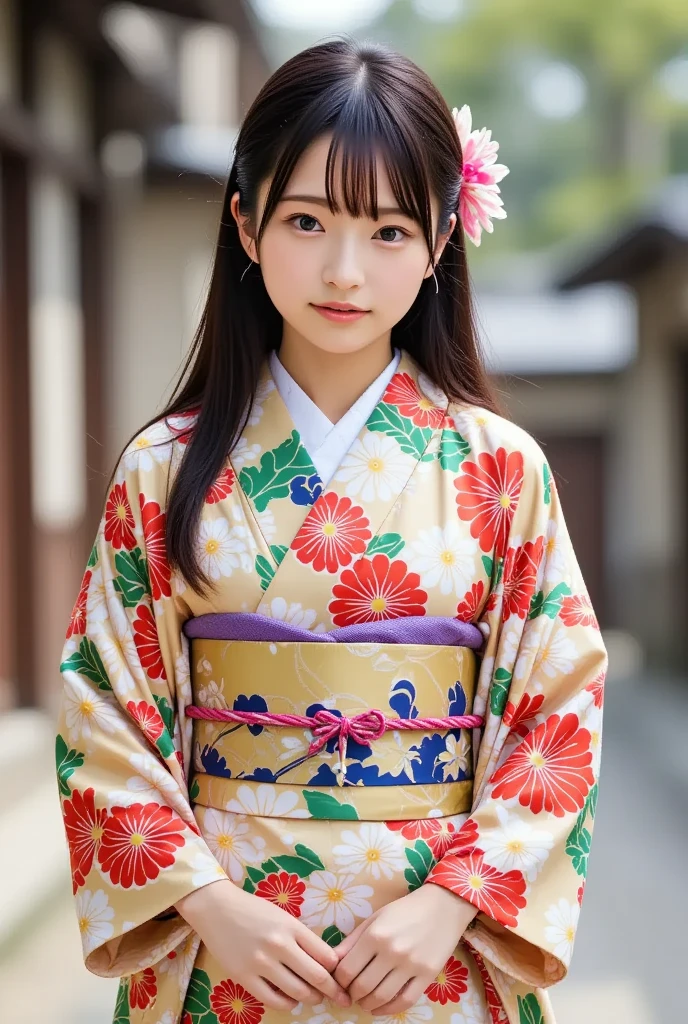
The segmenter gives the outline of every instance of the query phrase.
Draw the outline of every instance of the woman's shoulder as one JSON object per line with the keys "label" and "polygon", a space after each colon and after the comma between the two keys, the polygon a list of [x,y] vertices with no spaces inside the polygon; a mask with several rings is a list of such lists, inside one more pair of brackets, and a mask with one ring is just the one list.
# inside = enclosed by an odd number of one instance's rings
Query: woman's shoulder
{"label": "woman's shoulder", "polygon": [[129,479],[136,478],[138,485],[147,492],[166,494],[171,476],[179,466],[184,450],[190,439],[198,415],[194,412],[160,417],[135,434],[122,453],[115,474],[116,481],[121,483]]}
{"label": "woman's shoulder", "polygon": [[454,427],[470,447],[472,457],[476,458],[482,453],[495,457],[501,449],[507,455],[520,454],[524,469],[532,468],[540,472],[547,461],[546,455],[538,442],[527,430],[503,416],[487,408],[466,403],[450,402],[447,410],[447,414]]}

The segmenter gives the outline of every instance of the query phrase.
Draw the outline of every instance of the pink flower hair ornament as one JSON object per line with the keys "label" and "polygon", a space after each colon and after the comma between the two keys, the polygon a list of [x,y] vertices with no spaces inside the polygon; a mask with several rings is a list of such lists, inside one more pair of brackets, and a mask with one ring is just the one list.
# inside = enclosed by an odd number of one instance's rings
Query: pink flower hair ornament
{"label": "pink flower hair ornament", "polygon": [[499,144],[491,138],[491,129],[472,130],[472,117],[469,105],[463,105],[461,109],[453,108],[452,113],[461,144],[463,158],[459,202],[459,214],[465,233],[476,246],[480,246],[483,227],[490,234],[493,230],[492,219],[506,219],[498,183],[510,172],[507,166],[495,163]]}

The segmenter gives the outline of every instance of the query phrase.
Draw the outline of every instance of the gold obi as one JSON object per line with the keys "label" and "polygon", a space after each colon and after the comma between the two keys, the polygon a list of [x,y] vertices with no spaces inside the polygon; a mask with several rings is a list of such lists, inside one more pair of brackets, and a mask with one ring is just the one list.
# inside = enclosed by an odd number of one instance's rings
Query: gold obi
{"label": "gold obi", "polygon": [[[266,816],[332,819],[405,820],[461,814],[471,809],[473,783],[471,729],[389,730],[366,746],[348,737],[344,785],[334,772],[340,758],[335,738],[316,754],[307,755],[313,732],[303,726],[265,725],[195,719],[193,725],[193,756],[192,801],[203,806]],[[191,640],[193,703],[196,707],[310,716],[323,707],[350,717],[377,708],[386,718],[438,718],[472,713],[476,678],[476,655],[471,649],[455,646],[403,644]]]}

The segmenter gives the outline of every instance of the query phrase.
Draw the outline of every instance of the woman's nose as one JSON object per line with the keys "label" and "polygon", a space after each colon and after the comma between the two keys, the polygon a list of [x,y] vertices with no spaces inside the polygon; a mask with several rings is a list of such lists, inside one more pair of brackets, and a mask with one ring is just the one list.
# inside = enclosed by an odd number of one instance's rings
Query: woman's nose
{"label": "woman's nose", "polygon": [[323,269],[323,278],[324,282],[342,291],[361,286],[365,280],[362,263],[355,244],[349,242],[339,245],[330,251],[328,259]]}

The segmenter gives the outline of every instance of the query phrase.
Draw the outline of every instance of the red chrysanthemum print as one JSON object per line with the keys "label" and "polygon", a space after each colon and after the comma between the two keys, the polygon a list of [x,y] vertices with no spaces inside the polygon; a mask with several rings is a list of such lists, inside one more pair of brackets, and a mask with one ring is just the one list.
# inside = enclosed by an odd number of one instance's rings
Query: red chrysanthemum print
{"label": "red chrysanthemum print", "polygon": [[150,679],[162,679],[166,678],[156,623],[150,608],[147,604],[139,604],[136,610],[136,617],[133,622],[133,633],[135,645],[142,665]]}
{"label": "red chrysanthemum print", "polygon": [[593,693],[594,705],[598,708],[602,709],[604,700],[604,688],[606,672],[603,671],[585,687],[586,691]]}
{"label": "red chrysanthemum print", "polygon": [[530,724],[534,721],[544,702],[544,694],[531,695],[525,694],[517,706],[508,700],[503,717],[503,722],[510,727],[510,733],[525,738],[530,730]]}
{"label": "red chrysanthemum print", "polygon": [[83,577],[79,593],[71,614],[66,636],[67,640],[74,635],[83,635],[86,631],[88,590],[92,576],[92,571],[88,568]]}
{"label": "red chrysanthemum print", "polygon": [[473,904],[488,916],[508,927],[516,928],[518,912],[526,906],[526,882],[521,872],[517,870],[502,872],[484,862],[482,855],[477,849],[464,855],[449,853],[431,870],[428,880],[442,885]]}
{"label": "red chrysanthemum print", "polygon": [[213,988],[210,997],[211,1008],[216,1015],[220,1024],[258,1024],[265,1012],[264,1006],[239,983],[226,979]]}
{"label": "red chrysanthemum print", "polygon": [[464,595],[464,597],[457,607],[455,618],[465,622],[472,622],[477,616],[482,603],[485,588],[482,580],[472,585],[471,590]]}
{"label": "red chrysanthemum print", "polygon": [[[454,837],[451,846],[452,852],[461,855],[470,852],[475,849],[479,837],[478,826],[474,819],[469,818],[463,824]],[[478,853],[483,852],[478,849]]]}
{"label": "red chrysanthemum print", "polygon": [[385,822],[387,827],[391,831],[400,832],[403,837],[412,841],[419,839],[424,840],[430,848],[435,858],[439,859],[453,844],[456,838],[455,824],[442,818],[429,818]]}
{"label": "red chrysanthemum print", "polygon": [[136,702],[131,700],[127,704],[127,710],[149,741],[154,745],[161,735],[165,727],[163,720],[157,708],[153,705],[144,700]]}
{"label": "red chrysanthemum print", "polygon": [[425,993],[432,1002],[438,1002],[445,1006],[449,1002],[458,1003],[461,995],[467,991],[468,968],[459,960],[452,955],[434,981],[426,988]]}
{"label": "red chrysanthemum print", "polygon": [[419,587],[421,577],[416,573],[407,571],[407,563],[400,559],[392,561],[385,554],[376,554],[371,558],[360,558],[351,569],[345,569],[341,574],[339,582],[333,587],[333,599],[328,606],[335,626],[343,626],[359,623],[404,617],[424,615],[427,593]]}
{"label": "red chrysanthemum print", "polygon": [[481,453],[477,462],[464,461],[461,473],[454,482],[457,492],[457,507],[460,520],[471,522],[471,535],[478,540],[482,551],[490,552],[494,549],[495,557],[501,557],[506,551],[509,531],[521,490],[523,478],[523,457],[520,451],[508,452],[500,447],[495,454]]}
{"label": "red chrysanthemum print", "polygon": [[316,572],[336,573],[344,566],[350,565],[353,556],[363,554],[372,535],[369,521],[360,506],[356,505],[347,497],[340,498],[333,492],[323,494],[310,511],[291,546],[298,560],[304,564],[310,564]]}
{"label": "red chrysanthemum print", "polygon": [[485,997],[490,1017],[491,1024],[509,1024],[509,1019],[494,985],[490,977],[482,957],[471,947],[471,952],[474,958],[483,982]]}
{"label": "red chrysanthemum print", "polygon": [[581,625],[586,626],[591,626],[599,631],[600,627],[589,597],[587,594],[581,594],[563,597],[560,613],[560,617],[563,623],[567,626]]}
{"label": "red chrysanthemum print", "polygon": [[106,503],[104,518],[104,536],[114,549],[125,548],[131,551],[136,545],[136,538],[134,533],[135,523],[127,493],[126,482],[113,486]]}
{"label": "red chrysanthemum print", "polygon": [[407,373],[396,373],[391,380],[386,389],[382,400],[385,404],[396,406],[401,416],[410,419],[414,425],[422,428],[429,427],[434,429],[440,426],[445,418],[445,410],[436,406],[431,400],[422,394],[412,377]]}
{"label": "red chrysanthemum print", "polygon": [[148,570],[152,594],[155,600],[171,596],[171,573],[166,550],[166,517],[157,502],[151,500],[147,501],[144,495],[140,492],[139,496],[148,565]]}
{"label": "red chrysanthemum print", "polygon": [[152,968],[147,968],[142,971],[133,974],[130,979],[129,998],[129,1003],[131,1008],[144,1010],[150,1007],[154,1003],[157,993],[157,984],[155,974]]}
{"label": "red chrysanthemum print", "polygon": [[220,474],[215,482],[209,489],[206,496],[206,503],[210,504],[214,504],[226,498],[232,492],[236,479],[234,471],[231,467],[226,467]]}
{"label": "red chrysanthemum print", "polygon": [[582,809],[588,792],[595,780],[592,769],[591,733],[581,726],[577,714],[570,713],[563,716],[553,715],[530,732],[492,777],[491,781],[494,785],[493,797],[507,799],[518,797],[519,803],[534,813],[540,813],[543,809],[559,817]]}
{"label": "red chrysanthemum print", "polygon": [[542,559],[544,538],[540,536],[535,542],[528,542],[521,547],[508,549],[504,560],[503,579],[503,620],[513,615],[525,620],[529,612],[531,601],[536,589],[538,569]]}
{"label": "red chrysanthemum print", "polygon": [[160,871],[173,865],[177,849],[181,848],[185,842],[184,834],[185,824],[169,806],[151,802],[146,804],[136,803],[126,807],[115,806],[105,821],[103,834],[98,851],[98,862],[113,884],[124,888],[141,887],[158,877]]}
{"label": "red chrysanthemum print", "polygon": [[258,883],[255,891],[255,895],[266,899],[280,907],[294,917],[299,917],[304,899],[303,895],[306,887],[304,883],[297,874],[291,874],[285,871],[269,875]]}
{"label": "red chrysanthemum print", "polygon": [[73,791],[70,799],[65,799],[63,805],[64,825],[69,848],[74,893],[83,885],[92,867],[94,858],[101,840],[107,813],[106,809],[95,809],[95,792],[93,788],[88,788],[82,793],[77,790]]}

